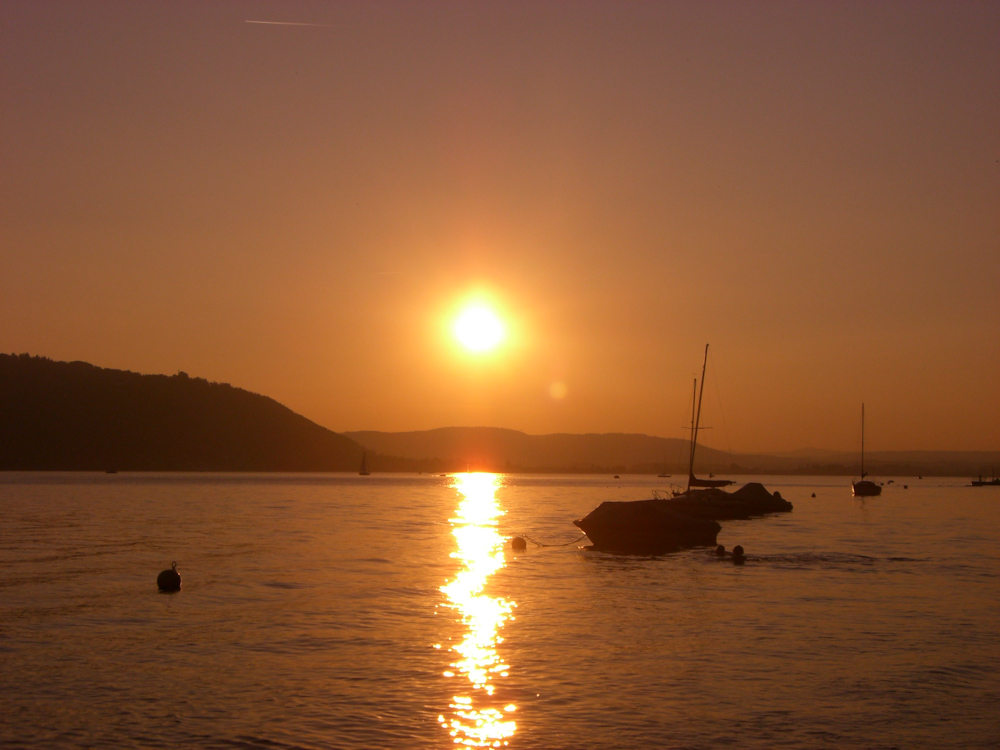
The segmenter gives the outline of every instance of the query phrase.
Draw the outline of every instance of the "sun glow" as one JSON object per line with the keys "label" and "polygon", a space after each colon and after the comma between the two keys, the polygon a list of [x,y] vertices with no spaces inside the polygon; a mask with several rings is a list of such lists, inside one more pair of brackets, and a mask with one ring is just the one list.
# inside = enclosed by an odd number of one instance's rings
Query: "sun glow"
{"label": "sun glow", "polygon": [[505,332],[504,326],[496,314],[488,307],[481,305],[474,305],[464,309],[454,323],[453,331],[457,339],[467,350],[475,352],[485,352],[493,349],[503,340]]}

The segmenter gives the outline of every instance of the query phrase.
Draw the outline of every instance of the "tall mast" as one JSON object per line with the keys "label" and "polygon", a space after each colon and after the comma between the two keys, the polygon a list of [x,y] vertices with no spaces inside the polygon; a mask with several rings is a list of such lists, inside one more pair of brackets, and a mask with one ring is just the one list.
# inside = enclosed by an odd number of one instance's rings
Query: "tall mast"
{"label": "tall mast", "polygon": [[864,468],[864,403],[862,403],[861,435],[861,478],[863,481],[866,475]]}
{"label": "tall mast", "polygon": [[698,402],[695,421],[692,430],[692,439],[689,469],[688,491],[690,491],[691,481],[693,477],[693,468],[695,451],[697,438],[700,422],[700,414],[704,385],[705,375],[707,364],[707,356],[709,344],[706,344],[701,380],[701,384],[698,395]]}
{"label": "tall mast", "polygon": [[693,384],[692,402],[691,433],[689,443],[689,456],[690,460],[689,469],[689,481],[687,490],[690,491],[690,478],[693,472],[693,460],[696,435],[695,430],[695,425],[697,401],[697,389],[698,379],[694,377]]}

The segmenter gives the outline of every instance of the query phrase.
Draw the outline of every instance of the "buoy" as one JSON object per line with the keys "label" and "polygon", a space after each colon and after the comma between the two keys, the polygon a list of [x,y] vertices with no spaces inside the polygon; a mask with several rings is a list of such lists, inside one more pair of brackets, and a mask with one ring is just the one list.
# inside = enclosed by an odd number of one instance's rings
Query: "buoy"
{"label": "buoy", "polygon": [[166,592],[175,592],[180,590],[181,586],[181,577],[176,571],[177,562],[172,562],[171,569],[162,571],[157,578],[157,585],[160,590]]}
{"label": "buoy", "polygon": [[526,550],[527,544],[525,539],[518,536],[516,536],[511,539],[511,549],[521,551]]}
{"label": "buoy", "polygon": [[715,554],[719,557],[724,557],[725,555],[725,546],[720,544],[716,547]]}
{"label": "buoy", "polygon": [[812,493],[811,497],[814,498],[816,497],[816,494],[814,493]]}
{"label": "buoy", "polygon": [[903,487],[904,489],[908,489],[908,485],[904,485]]}
{"label": "buoy", "polygon": [[742,545],[736,545],[733,549],[733,563],[738,565],[742,565],[745,561],[744,551]]}

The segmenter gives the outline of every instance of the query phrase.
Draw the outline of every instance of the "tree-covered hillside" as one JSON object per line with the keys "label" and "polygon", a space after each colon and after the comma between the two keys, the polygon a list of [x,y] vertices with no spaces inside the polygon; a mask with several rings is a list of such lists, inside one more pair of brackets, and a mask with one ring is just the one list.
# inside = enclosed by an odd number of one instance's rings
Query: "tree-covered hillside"
{"label": "tree-covered hillside", "polygon": [[24,355],[0,355],[0,470],[317,471],[357,471],[363,449],[350,439],[319,426],[269,398],[227,385],[186,376],[143,375],[126,371],[99,368],[83,362],[60,362]]}

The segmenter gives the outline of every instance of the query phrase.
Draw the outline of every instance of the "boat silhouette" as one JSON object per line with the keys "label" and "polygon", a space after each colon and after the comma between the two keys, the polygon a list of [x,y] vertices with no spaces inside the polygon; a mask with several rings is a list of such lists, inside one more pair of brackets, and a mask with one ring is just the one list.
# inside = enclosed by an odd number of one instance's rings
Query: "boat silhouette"
{"label": "boat silhouette", "polygon": [[1000,477],[996,476],[995,470],[992,471],[993,477],[991,480],[984,480],[981,474],[979,475],[978,479],[971,480],[970,486],[1000,486]]}
{"label": "boat silhouette", "polygon": [[[734,484],[734,480],[697,479],[693,471],[697,432],[700,428],[701,393],[695,407],[693,403],[688,482],[687,490],[677,492],[671,497],[661,497],[654,491],[654,498],[632,501],[606,501],[586,516],[573,522],[592,542],[594,549],[631,554],[656,554],[694,547],[715,545],[721,526],[718,521],[745,519],[776,512],[790,512],[793,506],[776,492],[771,494],[761,483],[749,483],[734,492],[723,491],[721,487]],[[702,394],[708,348],[706,344],[702,376]]]}
{"label": "boat silhouette", "polygon": [[852,482],[852,495],[856,497],[863,497],[880,496],[882,489],[879,485],[872,481],[864,479],[867,475],[864,468],[864,405],[862,402],[861,441],[861,479],[857,482]]}
{"label": "boat silhouette", "polygon": [[587,535],[596,550],[635,554],[658,554],[692,547],[715,546],[721,527],[719,521],[748,519],[766,514],[791,511],[793,506],[776,492],[771,494],[761,483],[752,482],[731,493],[718,488],[693,489],[680,495],[632,501],[606,501],[583,518],[572,522]]}

